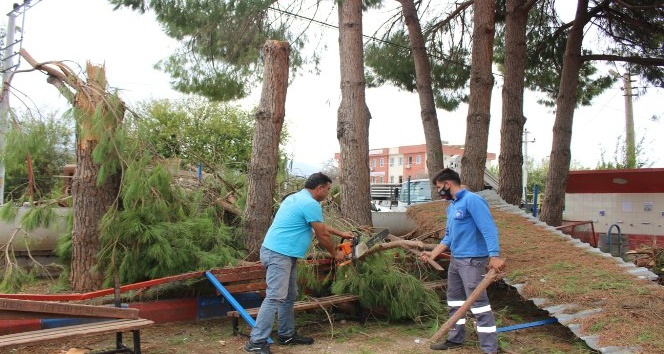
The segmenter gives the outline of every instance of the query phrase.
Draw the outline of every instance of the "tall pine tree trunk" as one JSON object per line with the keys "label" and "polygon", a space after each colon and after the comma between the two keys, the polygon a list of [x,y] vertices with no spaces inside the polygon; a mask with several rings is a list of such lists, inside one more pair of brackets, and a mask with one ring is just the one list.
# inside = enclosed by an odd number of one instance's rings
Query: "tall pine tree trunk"
{"label": "tall pine tree trunk", "polygon": [[526,63],[526,29],[528,14],[531,7],[525,7],[528,3],[532,4],[531,0],[507,0],[506,5],[507,9],[505,31],[504,83],[502,93],[501,151],[499,158],[499,175],[500,195],[507,203],[518,205],[522,199],[522,165],[528,163],[523,159],[522,140],[525,119],[523,115],[524,83]]}
{"label": "tall pine tree trunk", "polygon": [[337,136],[340,146],[340,154],[341,212],[342,216],[360,225],[371,225],[370,196],[369,180],[370,176],[368,163],[369,149],[368,141],[370,113],[365,101],[365,86],[362,33],[362,0],[345,0],[339,3],[339,44],[341,88],[341,100],[338,112]]}
{"label": "tall pine tree trunk", "polygon": [[248,252],[248,260],[257,260],[262,241],[271,223],[273,212],[273,198],[279,161],[279,143],[285,115],[285,106],[288,83],[290,45],[286,42],[276,41],[267,41],[263,47],[264,63],[264,77],[260,103],[256,115],[256,123],[252,143],[252,151],[251,160],[248,172],[248,186],[246,206],[243,219],[244,245]]}
{"label": "tall pine tree trunk", "polygon": [[571,143],[573,120],[577,99],[577,91],[579,80],[579,74],[582,64],[581,54],[583,38],[583,30],[589,19],[588,12],[588,0],[578,0],[576,13],[573,25],[569,32],[563,62],[563,66],[556,104],[556,116],[553,129],[553,137],[549,168],[547,175],[546,189],[542,204],[540,219],[552,226],[558,226],[562,224],[562,214],[564,207],[565,190],[567,185],[569,168],[571,160]]}
{"label": "tall pine tree trunk", "polygon": [[[433,92],[431,74],[431,69],[425,45],[424,38],[414,2],[413,0],[398,0],[402,6],[403,16],[409,33],[412,55],[414,60],[416,75],[416,81],[421,110],[421,117],[424,131],[426,146],[426,163],[429,179],[433,179],[434,174],[444,167],[443,150]],[[432,187],[432,200],[438,197],[436,191]]]}
{"label": "tall pine tree trunk", "polygon": [[106,91],[106,80],[104,68],[87,64],[87,85],[78,88],[74,102],[74,106],[78,119],[77,164],[72,183],[73,210],[72,257],[70,281],[72,289],[76,291],[88,291],[101,289],[103,279],[103,265],[98,265],[96,257],[100,249],[100,235],[99,224],[104,214],[114,206],[119,192],[121,176],[119,172],[110,174],[99,182],[100,164],[93,159],[93,153],[98,144],[102,134],[112,134],[120,123],[124,114],[124,106],[111,104]]}
{"label": "tall pine tree trunk", "polygon": [[495,28],[494,24],[495,18],[495,0],[475,0],[473,4],[473,36],[469,103],[465,142],[465,150],[462,158],[461,179],[472,191],[482,190],[484,186],[484,173],[486,164],[490,115],[491,94],[494,81],[492,74],[493,46]]}

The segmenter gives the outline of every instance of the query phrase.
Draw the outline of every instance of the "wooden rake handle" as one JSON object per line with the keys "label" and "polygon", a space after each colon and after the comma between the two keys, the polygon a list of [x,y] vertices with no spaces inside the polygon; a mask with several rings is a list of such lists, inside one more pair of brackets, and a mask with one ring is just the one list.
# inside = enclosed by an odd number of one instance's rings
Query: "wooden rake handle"
{"label": "wooden rake handle", "polygon": [[467,312],[477,299],[488,287],[493,282],[503,277],[504,273],[497,273],[494,269],[490,269],[486,274],[484,278],[477,287],[464,302],[464,303],[456,312],[452,317],[447,320],[431,338],[432,343],[439,342],[444,335],[456,324],[459,319],[465,316]]}

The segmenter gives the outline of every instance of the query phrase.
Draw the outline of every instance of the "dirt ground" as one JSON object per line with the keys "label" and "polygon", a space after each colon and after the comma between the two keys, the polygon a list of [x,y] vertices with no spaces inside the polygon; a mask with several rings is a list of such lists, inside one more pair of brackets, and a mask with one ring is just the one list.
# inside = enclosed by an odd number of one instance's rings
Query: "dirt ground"
{"label": "dirt ground", "polygon": [[[614,260],[597,256],[573,247],[565,240],[519,216],[492,209],[500,233],[503,256],[507,261],[507,276],[511,281],[525,284],[524,295],[528,298],[545,298],[552,304],[576,303],[583,308],[601,307],[604,311],[581,323],[585,332],[599,336],[602,345],[634,345],[645,349],[644,353],[664,353],[664,315],[664,287],[657,287],[628,275]],[[315,337],[315,345],[300,347],[272,347],[273,353],[357,353],[361,354],[382,353],[434,353],[428,347],[428,339],[435,333],[432,328],[414,323],[386,323],[374,317],[364,327],[353,321],[334,320],[332,326],[325,313],[319,310],[311,313],[297,313],[300,334]],[[195,353],[199,354],[240,353],[246,338],[233,336],[230,323],[227,319],[174,323],[156,325],[142,331],[143,353]],[[566,327],[559,324],[549,324],[499,334],[499,344],[505,353],[596,353]],[[532,302],[524,300],[513,288],[495,283],[488,290],[499,328],[549,318],[549,314],[536,307]],[[0,353],[41,354],[78,354],[90,349],[98,350],[113,348],[114,335],[104,335],[4,351]],[[418,226],[418,235],[429,233],[440,239],[440,227],[445,223],[442,203],[434,202],[417,208],[411,207]],[[477,346],[476,336],[471,329],[464,348],[455,349],[453,353],[482,353]],[[447,318],[447,314],[440,314],[443,321]],[[85,349],[77,352],[71,348]],[[425,241],[433,244],[435,239]],[[468,325],[472,329],[472,321]]]}
{"label": "dirt ground", "polygon": [[[284,347],[273,345],[271,350],[277,354],[327,353],[331,354],[352,353],[362,354],[395,353],[431,353],[428,340],[434,333],[433,329],[410,322],[404,323],[386,323],[376,318],[370,319],[364,327],[352,320],[338,319],[330,323],[324,311],[314,311],[309,313],[298,313],[298,330],[301,334],[314,337],[316,341],[313,346],[298,346]],[[246,337],[233,335],[230,319],[219,319],[194,322],[182,322],[155,325],[141,331],[143,354],[220,354],[241,353]],[[499,334],[499,342],[505,353],[594,353],[565,327],[557,323]],[[500,327],[540,320],[549,317],[531,303],[522,301],[516,292],[509,287],[496,285],[490,288],[491,301]],[[5,352],[15,354],[78,354],[113,349],[115,335],[109,334],[51,343],[38,346],[19,347]],[[474,330],[470,329],[465,347],[452,351],[459,354],[481,353]],[[131,344],[131,336],[127,332],[125,342]]]}

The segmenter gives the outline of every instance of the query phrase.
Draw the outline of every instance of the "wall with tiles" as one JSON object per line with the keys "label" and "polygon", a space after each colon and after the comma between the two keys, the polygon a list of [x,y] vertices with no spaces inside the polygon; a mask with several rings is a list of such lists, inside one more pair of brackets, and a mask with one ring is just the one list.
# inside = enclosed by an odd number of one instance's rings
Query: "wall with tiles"
{"label": "wall with tiles", "polygon": [[593,221],[596,233],[606,233],[612,224],[619,224],[622,234],[664,236],[664,193],[567,193],[565,200],[564,220],[587,221]]}

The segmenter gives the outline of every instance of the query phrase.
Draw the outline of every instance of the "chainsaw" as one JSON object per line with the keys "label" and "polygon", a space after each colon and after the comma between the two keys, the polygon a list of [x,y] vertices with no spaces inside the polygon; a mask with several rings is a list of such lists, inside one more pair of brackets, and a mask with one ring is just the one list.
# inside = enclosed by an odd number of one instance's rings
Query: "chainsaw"
{"label": "chainsaw", "polygon": [[357,236],[347,242],[343,242],[338,245],[338,250],[344,252],[345,260],[337,264],[337,266],[341,267],[361,258],[372,247],[376,244],[383,241],[389,234],[389,229],[384,229],[379,232],[374,234],[365,242],[360,242],[360,233],[356,231],[353,231]]}

